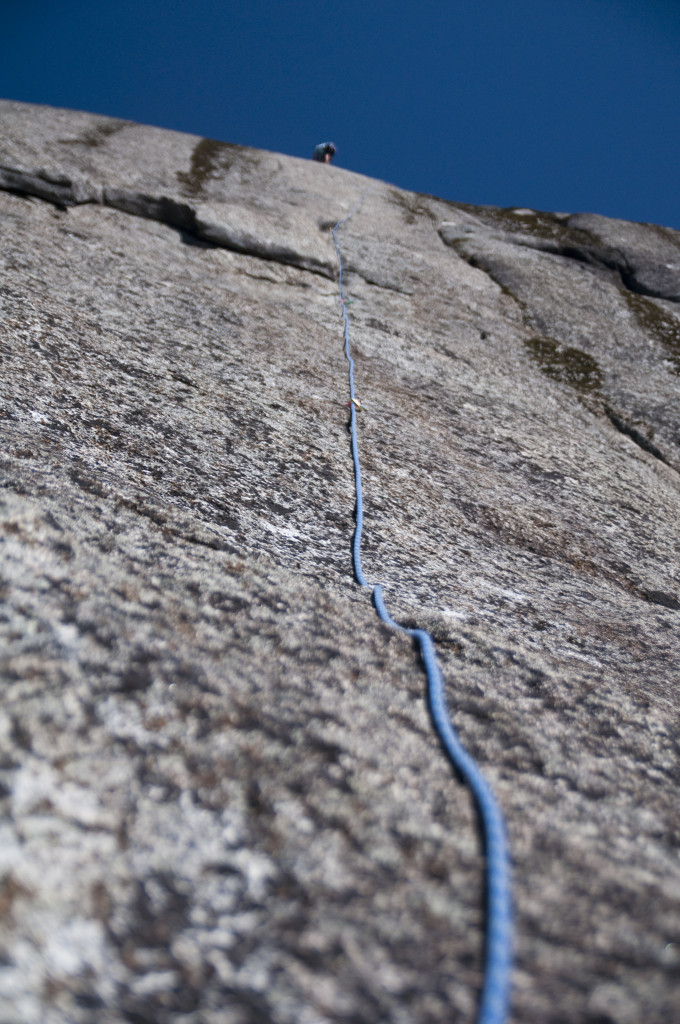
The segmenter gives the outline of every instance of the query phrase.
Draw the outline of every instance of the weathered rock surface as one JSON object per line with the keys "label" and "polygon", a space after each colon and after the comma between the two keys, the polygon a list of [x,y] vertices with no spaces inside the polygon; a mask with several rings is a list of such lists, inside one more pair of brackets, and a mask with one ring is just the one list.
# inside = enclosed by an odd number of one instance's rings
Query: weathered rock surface
{"label": "weathered rock surface", "polygon": [[[0,1022],[207,1024],[472,1021],[480,982],[483,928],[482,853],[470,797],[450,771],[429,725],[419,662],[408,640],[382,626],[351,572],[353,485],[347,430],[347,386],[330,226],[345,215],[373,183],[341,169],[84,114],[5,102],[0,104],[1,669]],[[680,233],[598,217],[465,207],[378,183],[340,233],[348,274],[366,502],[364,568],[401,622],[429,627],[436,639],[455,725],[493,787],[507,817],[514,867],[517,932],[512,1021],[628,1024],[680,1021],[680,768],[678,758]]]}

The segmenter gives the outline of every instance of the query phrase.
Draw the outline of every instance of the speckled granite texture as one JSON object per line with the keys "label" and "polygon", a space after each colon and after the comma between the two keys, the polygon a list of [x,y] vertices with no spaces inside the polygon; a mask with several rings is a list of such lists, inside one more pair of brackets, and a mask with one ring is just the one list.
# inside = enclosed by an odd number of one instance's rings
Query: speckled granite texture
{"label": "speckled granite texture", "polygon": [[[350,570],[354,494],[347,428],[347,385],[331,226],[372,184],[346,170],[99,117],[0,102],[0,674],[0,1023],[14,1024],[435,1024],[473,1021],[479,991],[483,932],[482,851],[469,793],[453,777],[430,727],[420,665],[409,641],[382,626]],[[670,1024],[680,1021],[680,818],[678,749],[680,585],[680,233],[593,216],[475,208],[378,185],[340,233],[352,325],[366,504],[364,568],[400,621],[433,631],[455,724],[497,794],[507,818],[513,861],[517,925],[512,1024]]]}

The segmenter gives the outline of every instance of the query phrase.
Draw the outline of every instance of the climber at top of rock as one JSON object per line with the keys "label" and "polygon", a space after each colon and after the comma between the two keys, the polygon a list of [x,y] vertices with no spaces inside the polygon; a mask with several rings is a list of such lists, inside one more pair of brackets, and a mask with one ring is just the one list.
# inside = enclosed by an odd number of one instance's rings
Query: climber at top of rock
{"label": "climber at top of rock", "polygon": [[336,151],[335,144],[331,142],[319,143],[314,149],[313,154],[313,160],[320,162],[329,163],[331,162]]}

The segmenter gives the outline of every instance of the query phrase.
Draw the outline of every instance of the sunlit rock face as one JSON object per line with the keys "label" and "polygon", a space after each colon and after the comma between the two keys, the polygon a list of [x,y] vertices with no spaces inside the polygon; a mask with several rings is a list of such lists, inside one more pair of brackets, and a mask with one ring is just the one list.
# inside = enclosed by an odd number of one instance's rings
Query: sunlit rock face
{"label": "sunlit rock face", "polygon": [[476,208],[409,193],[338,168],[80,113],[2,102],[0,106],[1,669],[0,1022],[31,1024],[433,1023],[473,1020],[482,976],[483,852],[469,795],[452,774],[430,726],[421,667],[408,639],[381,625],[350,567],[354,499],[337,264],[329,228],[374,186],[340,231],[357,387],[365,504],[364,573],[383,586],[391,614],[434,635],[454,722],[505,810],[513,859],[517,957],[511,1019],[518,1022],[634,1024],[677,1021],[680,962],[679,762],[680,233],[588,215]]}

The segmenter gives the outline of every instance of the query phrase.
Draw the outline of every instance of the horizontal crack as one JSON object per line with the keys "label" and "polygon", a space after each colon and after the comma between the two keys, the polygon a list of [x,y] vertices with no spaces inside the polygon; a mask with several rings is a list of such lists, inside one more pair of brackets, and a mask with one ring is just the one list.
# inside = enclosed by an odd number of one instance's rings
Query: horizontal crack
{"label": "horizontal crack", "polygon": [[[154,196],[130,190],[95,186],[90,182],[73,180],[66,175],[42,171],[26,171],[0,166],[0,190],[24,197],[34,197],[53,204],[63,210],[79,205],[92,204],[114,209],[135,216],[163,223],[179,232],[185,244],[221,248],[251,257],[298,268],[333,281],[338,277],[334,260],[326,262],[313,256],[307,256],[289,247],[270,244],[250,234],[224,224],[201,220],[191,204],[166,196]],[[386,282],[353,265],[347,269],[372,286],[406,295],[414,294],[409,290]]]}
{"label": "horizontal crack", "polygon": [[461,229],[458,225],[443,223],[438,230],[443,242],[461,253],[461,246],[467,241],[474,243],[476,237],[482,241],[499,242],[573,260],[594,268],[604,268],[615,273],[622,285],[631,293],[665,299],[672,302],[680,302],[680,272],[658,260],[640,257],[639,266],[635,266],[624,252],[595,238],[590,245],[587,230],[566,225],[562,229],[562,238],[544,238],[524,233],[498,230],[486,227]]}
{"label": "horizontal crack", "polygon": [[44,171],[26,171],[0,166],[0,190],[24,196],[32,196],[54,204],[62,209],[88,203],[116,209],[129,214],[163,223],[200,243],[205,243],[254,257],[299,268],[333,280],[336,275],[335,264],[299,252],[289,247],[271,244],[248,233],[227,225],[200,219],[195,209],[189,204],[164,195],[154,196],[130,190],[107,187],[99,188],[86,181],[74,181],[66,175],[48,173]]}
{"label": "horizontal crack", "polygon": [[505,240],[513,244],[569,259],[588,265],[604,267],[617,273],[624,287],[635,294],[661,298],[674,302],[680,302],[680,293],[677,289],[671,293],[665,288],[652,288],[639,280],[624,254],[620,253],[613,249],[599,249],[593,246],[558,243],[550,240],[534,239],[524,236],[517,238],[509,235]]}

